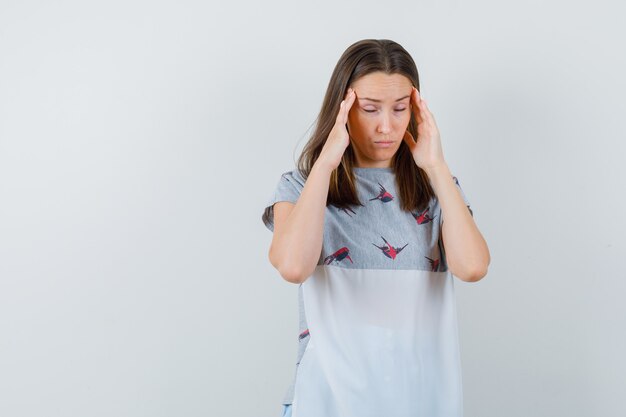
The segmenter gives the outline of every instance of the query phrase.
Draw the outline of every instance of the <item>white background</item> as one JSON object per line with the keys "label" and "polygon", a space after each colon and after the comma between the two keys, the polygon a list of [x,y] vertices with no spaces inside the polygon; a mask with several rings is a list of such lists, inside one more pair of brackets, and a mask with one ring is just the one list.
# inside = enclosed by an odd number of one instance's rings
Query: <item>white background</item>
{"label": "white background", "polygon": [[421,89],[439,125],[446,160],[463,187],[492,255],[488,276],[476,284],[456,280],[466,417],[624,416],[626,407],[620,398],[626,385],[625,223],[625,64],[622,2],[520,1],[293,2],[109,1],[0,1],[0,416],[281,416],[281,401],[295,369],[297,342],[297,286],[284,281],[267,260],[271,234],[261,223],[261,213],[282,172],[292,169],[318,112],[333,67],[346,47],[363,38],[395,39],[411,53],[419,68]]}

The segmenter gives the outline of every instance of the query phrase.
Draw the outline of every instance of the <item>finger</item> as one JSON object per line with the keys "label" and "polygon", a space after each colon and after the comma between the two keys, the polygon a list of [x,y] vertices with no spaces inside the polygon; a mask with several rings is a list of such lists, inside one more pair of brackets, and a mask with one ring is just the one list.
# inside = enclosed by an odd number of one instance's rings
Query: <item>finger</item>
{"label": "finger", "polygon": [[416,142],[413,137],[411,133],[407,130],[404,134],[403,139],[407,144],[412,153],[415,146],[416,146]]}
{"label": "finger", "polygon": [[336,117],[336,124],[340,124],[342,123],[344,118],[343,114],[343,109],[345,105],[345,101],[346,101],[345,99],[341,101],[339,110],[338,111]]}
{"label": "finger", "polygon": [[434,117],[431,111],[430,110],[427,106],[426,100],[420,97],[419,100],[419,105],[420,115],[423,121],[424,121],[428,124],[435,124]]}
{"label": "finger", "polygon": [[345,108],[348,107],[348,101],[350,97],[351,88],[346,93],[345,97],[343,98],[345,99],[340,102],[340,107],[337,113],[335,123],[339,125],[345,125],[347,122],[347,120]]}
{"label": "finger", "polygon": [[351,108],[356,99],[356,92],[352,89],[350,89],[347,98],[344,102],[343,111],[344,114],[343,119],[343,124],[347,123],[348,119],[348,115]]}
{"label": "finger", "polygon": [[436,125],[435,122],[433,114],[427,106],[427,104],[425,100],[421,100],[421,107],[423,116],[427,121],[430,124]]}
{"label": "finger", "polygon": [[348,88],[345,93],[344,100],[346,100],[346,102],[349,97],[351,92],[352,92],[352,88]]}
{"label": "finger", "polygon": [[418,124],[423,122],[424,121],[421,110],[421,99],[418,92],[417,88],[413,87],[413,90],[411,96],[412,108],[415,119]]}

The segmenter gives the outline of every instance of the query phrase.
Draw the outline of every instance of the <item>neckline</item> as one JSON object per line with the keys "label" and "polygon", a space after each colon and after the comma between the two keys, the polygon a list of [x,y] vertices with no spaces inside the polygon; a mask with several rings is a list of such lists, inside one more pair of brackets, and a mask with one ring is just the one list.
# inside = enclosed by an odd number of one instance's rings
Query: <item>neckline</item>
{"label": "neckline", "polygon": [[372,171],[381,172],[393,172],[393,168],[391,167],[352,167],[353,170],[357,172],[374,172]]}

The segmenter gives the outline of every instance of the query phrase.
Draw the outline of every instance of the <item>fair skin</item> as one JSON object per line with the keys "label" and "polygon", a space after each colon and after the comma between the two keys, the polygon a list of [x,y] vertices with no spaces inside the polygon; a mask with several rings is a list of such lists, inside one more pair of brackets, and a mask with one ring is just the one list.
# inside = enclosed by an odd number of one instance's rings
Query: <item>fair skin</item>
{"label": "fair skin", "polygon": [[[352,85],[356,95],[356,100],[349,110],[347,127],[355,155],[355,166],[368,168],[377,167],[391,167],[393,157],[403,141],[403,136],[409,123],[411,115],[410,111],[412,84],[410,80],[404,76],[399,74],[390,75],[380,72],[375,72],[366,75],[355,81]],[[380,141],[391,141],[390,145],[381,144]]]}
{"label": "fair skin", "polygon": [[[355,81],[342,102],[333,128],[308,178],[297,203],[283,202],[276,203],[274,207],[274,219],[275,229],[269,255],[270,261],[287,281],[297,283],[303,282],[314,270],[321,250],[323,233],[325,205],[329,184],[330,174],[338,165],[347,146],[352,143],[357,167],[391,167],[392,159],[402,140],[408,145],[415,163],[427,173],[442,210],[442,239],[450,272],[463,281],[476,282],[486,275],[490,259],[488,247],[456,186],[443,156],[440,135],[433,116],[426,104],[408,78],[402,75],[375,72],[366,75]],[[411,117],[412,112],[418,124],[418,138],[417,142],[406,130]],[[382,145],[379,141],[390,141],[390,145]]]}

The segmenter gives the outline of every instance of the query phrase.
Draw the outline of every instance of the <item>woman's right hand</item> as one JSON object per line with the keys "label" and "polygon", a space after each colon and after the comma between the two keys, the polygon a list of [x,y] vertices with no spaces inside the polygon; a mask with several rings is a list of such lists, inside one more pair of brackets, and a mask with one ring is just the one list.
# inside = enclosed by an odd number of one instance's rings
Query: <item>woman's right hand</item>
{"label": "woman's right hand", "polygon": [[350,142],[349,135],[346,126],[348,119],[348,114],[355,100],[356,94],[351,87],[347,92],[345,97],[340,106],[335,123],[328,137],[318,158],[333,169],[337,168],[340,163],[345,150]]}

